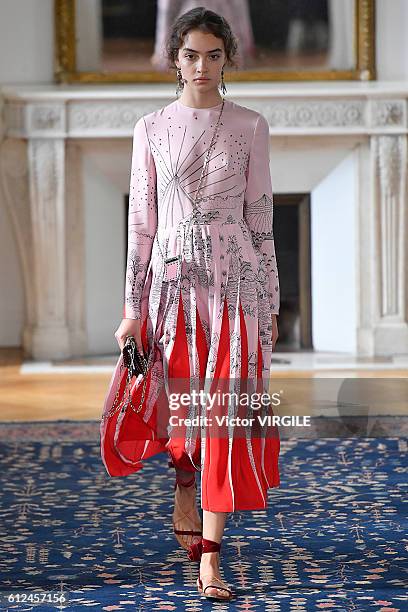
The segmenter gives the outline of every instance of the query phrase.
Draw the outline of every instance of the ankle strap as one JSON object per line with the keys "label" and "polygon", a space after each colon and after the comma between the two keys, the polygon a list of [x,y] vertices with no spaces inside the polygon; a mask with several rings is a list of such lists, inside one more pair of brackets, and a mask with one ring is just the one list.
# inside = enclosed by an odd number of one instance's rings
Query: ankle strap
{"label": "ankle strap", "polygon": [[204,538],[202,538],[202,551],[203,553],[208,552],[216,552],[220,551],[221,545],[221,541],[220,543]]}
{"label": "ankle strap", "polygon": [[193,561],[200,561],[203,553],[208,552],[216,552],[220,551],[221,545],[222,544],[203,538],[198,542],[191,545],[188,550],[188,558]]}

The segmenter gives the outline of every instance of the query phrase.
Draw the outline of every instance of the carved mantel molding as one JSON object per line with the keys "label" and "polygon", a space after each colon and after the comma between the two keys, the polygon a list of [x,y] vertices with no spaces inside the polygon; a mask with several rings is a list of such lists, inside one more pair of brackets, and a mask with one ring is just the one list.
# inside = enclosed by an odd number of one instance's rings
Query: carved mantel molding
{"label": "carved mantel molding", "polygon": [[[407,85],[375,82],[365,83],[292,84],[230,84],[226,98],[263,113],[269,122],[271,135],[311,135],[346,134],[407,133]],[[5,102],[4,118],[6,135],[15,138],[82,138],[131,137],[135,122],[143,115],[167,104],[177,97],[170,88],[157,84],[123,87],[72,86],[3,87],[2,92]]]}
{"label": "carved mantel molding", "polygon": [[[141,116],[176,99],[172,88],[165,84],[152,83],[124,86],[2,86],[3,123],[0,156],[2,185],[13,224],[22,263],[26,300],[26,324],[23,342],[26,353],[36,359],[64,358],[87,353],[87,345],[84,324],[84,281],[80,254],[67,253],[71,232],[83,236],[81,196],[75,180],[81,157],[75,154],[75,142],[79,139],[132,138],[134,124]],[[358,355],[387,355],[408,352],[407,257],[407,187],[408,83],[378,82],[307,82],[303,83],[229,83],[227,98],[262,113],[269,122],[271,136],[323,136],[362,137],[359,161],[358,293],[359,297],[357,339]]]}

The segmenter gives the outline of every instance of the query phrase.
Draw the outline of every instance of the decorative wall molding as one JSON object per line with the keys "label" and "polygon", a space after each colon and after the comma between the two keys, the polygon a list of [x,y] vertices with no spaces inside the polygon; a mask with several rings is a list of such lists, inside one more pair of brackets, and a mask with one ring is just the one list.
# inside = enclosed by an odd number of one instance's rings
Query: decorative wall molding
{"label": "decorative wall molding", "polygon": [[406,211],[407,205],[406,192],[407,170],[407,138],[403,136],[382,136],[374,138],[373,147],[378,175],[378,190],[377,195],[379,238],[379,284],[381,289],[379,297],[379,313],[381,318],[391,318],[403,322],[406,316],[407,303],[406,282],[403,275],[406,271],[407,254],[407,216]]}
{"label": "decorative wall molding", "polygon": [[[380,101],[366,100],[328,101],[315,100],[275,101],[250,100],[245,98],[241,100],[237,99],[237,103],[264,114],[269,123],[271,135],[286,129],[293,134],[306,131],[312,134],[337,134],[340,127],[343,133],[367,134],[378,129],[407,129],[407,100],[384,100]],[[103,102],[67,102],[66,108],[59,103],[54,105],[36,103],[24,109],[20,103],[9,103],[6,108],[7,134],[14,137],[23,137],[34,136],[40,138],[64,137],[73,138],[91,137],[95,138],[114,137],[128,137],[132,135],[134,125],[140,117],[169,103],[169,99],[159,102],[135,103]]]}
{"label": "decorative wall molding", "polygon": [[35,299],[35,286],[32,271],[32,265],[34,254],[34,247],[30,205],[28,170],[27,143],[22,140],[8,138],[1,142],[0,151],[0,175],[5,201],[11,221],[20,259],[24,287],[25,301],[25,327],[23,331],[23,346],[27,347],[31,346],[31,330],[36,322],[36,316],[34,310],[31,306]]}
{"label": "decorative wall molding", "polygon": [[55,347],[52,349],[54,358],[64,358],[70,354],[66,304],[67,296],[66,271],[67,270],[66,259],[67,252],[65,234],[66,230],[65,207],[65,144],[64,140],[40,139],[32,138],[28,143],[30,207],[33,241],[33,259],[31,269],[34,280],[35,298],[32,307],[35,311],[36,323],[33,330],[32,345],[33,354],[42,359],[47,357],[50,346]]}
{"label": "decorative wall molding", "polygon": [[[338,134],[340,128],[343,134],[362,134],[394,132],[408,132],[407,96],[406,85],[374,82],[341,84],[336,83],[318,84],[284,84],[262,87],[255,83],[244,87],[239,83],[229,83],[227,98],[247,107],[263,113],[269,122],[271,135],[280,134],[285,130],[290,134]],[[18,87],[3,87],[3,94],[6,100],[5,117],[8,137],[80,138],[131,137],[135,122],[143,115],[166,105],[176,98],[170,89],[153,83],[129,88],[95,86],[72,87],[68,86]]]}
{"label": "decorative wall molding", "polygon": [[402,129],[406,128],[408,124],[407,121],[407,99],[399,100],[372,100],[370,105],[371,115],[371,127],[398,127]]}

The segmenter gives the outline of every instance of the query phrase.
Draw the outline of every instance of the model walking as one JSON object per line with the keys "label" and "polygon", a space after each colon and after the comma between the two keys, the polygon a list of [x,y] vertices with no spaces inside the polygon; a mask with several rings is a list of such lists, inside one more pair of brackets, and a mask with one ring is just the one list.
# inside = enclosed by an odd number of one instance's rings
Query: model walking
{"label": "model walking", "polygon": [[[268,488],[279,486],[279,436],[276,426],[261,436],[246,425],[239,433],[235,425],[227,425],[222,436],[214,432],[214,426],[187,424],[184,429],[168,427],[168,435],[157,436],[157,421],[163,416],[156,401],[162,391],[171,392],[175,381],[187,381],[190,391],[201,389],[202,380],[207,391],[221,388],[230,392],[240,392],[244,380],[250,389],[268,393],[271,357],[278,335],[276,319],[279,309],[279,285],[272,228],[273,200],[269,163],[269,128],[262,114],[221,97],[218,88],[221,79],[224,93],[223,69],[236,53],[236,41],[225,18],[200,6],[179,17],[172,26],[167,48],[169,60],[176,66],[180,97],[163,108],[145,115],[135,124],[130,189],[128,252],[124,317],[115,335],[122,350],[127,336],[133,334],[140,349],[148,353],[152,346],[156,352],[146,379],[146,400],[140,411],[129,410],[106,420],[101,428],[101,446],[104,463],[111,476],[123,476],[143,468],[142,461],[159,452],[169,453],[169,464],[176,468],[174,532],[192,560],[201,560],[197,588],[208,597],[231,599],[231,589],[220,579],[219,552],[228,512],[266,508]],[[178,418],[220,414],[233,418],[243,411],[233,399],[225,405],[204,406],[193,402],[176,410]],[[196,502],[195,474],[201,473],[202,530]],[[133,386],[133,404],[140,404],[141,381]],[[254,410],[245,406],[243,415],[254,416]],[[259,409],[260,414],[272,414],[270,406]]]}

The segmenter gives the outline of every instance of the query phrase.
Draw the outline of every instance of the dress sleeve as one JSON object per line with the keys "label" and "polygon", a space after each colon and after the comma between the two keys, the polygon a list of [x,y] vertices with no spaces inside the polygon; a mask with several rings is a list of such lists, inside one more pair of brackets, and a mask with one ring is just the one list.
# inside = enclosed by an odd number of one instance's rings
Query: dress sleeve
{"label": "dress sleeve", "polygon": [[157,226],[157,202],[156,171],[154,159],[151,153],[144,117],[136,122],[134,129],[129,197],[127,258],[125,290],[124,318],[140,319],[140,302]]}
{"label": "dress sleeve", "polygon": [[269,162],[270,162],[269,128],[267,120],[263,115],[259,114],[254,132],[246,174],[247,182],[245,193],[243,209],[243,215],[251,233],[253,245],[260,261],[264,268],[259,270],[260,274],[264,273],[272,313],[278,315],[280,303],[280,291],[273,232],[273,196]]}

